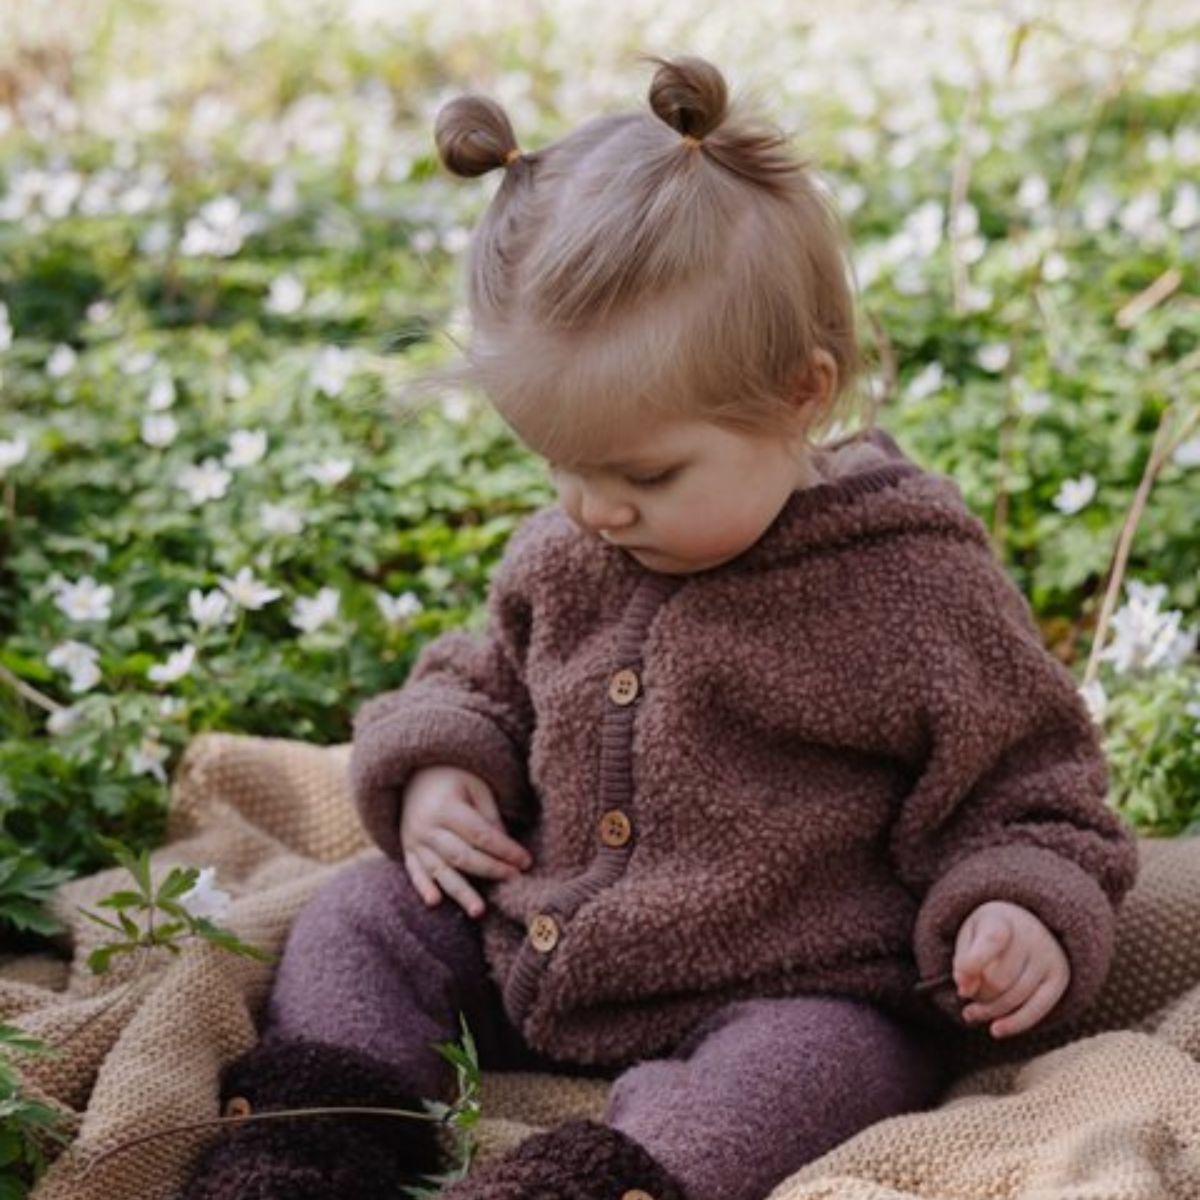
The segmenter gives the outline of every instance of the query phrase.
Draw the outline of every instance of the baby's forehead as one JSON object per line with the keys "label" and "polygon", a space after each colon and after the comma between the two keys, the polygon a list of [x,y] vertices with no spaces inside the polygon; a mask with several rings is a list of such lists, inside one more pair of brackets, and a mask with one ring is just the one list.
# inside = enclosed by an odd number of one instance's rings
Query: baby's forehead
{"label": "baby's forehead", "polygon": [[691,419],[660,418],[605,425],[578,436],[550,438],[543,440],[535,436],[526,440],[533,450],[553,465],[571,469],[604,470],[624,470],[650,467],[694,449],[703,436],[703,422]]}

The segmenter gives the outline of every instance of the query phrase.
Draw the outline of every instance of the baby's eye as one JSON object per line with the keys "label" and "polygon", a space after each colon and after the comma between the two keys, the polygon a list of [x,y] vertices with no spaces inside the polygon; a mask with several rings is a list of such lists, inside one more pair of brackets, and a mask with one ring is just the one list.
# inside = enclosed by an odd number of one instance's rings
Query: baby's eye
{"label": "baby's eye", "polygon": [[650,477],[638,478],[630,478],[629,482],[635,486],[642,487],[650,487],[665,483],[677,473],[677,468],[672,468]]}

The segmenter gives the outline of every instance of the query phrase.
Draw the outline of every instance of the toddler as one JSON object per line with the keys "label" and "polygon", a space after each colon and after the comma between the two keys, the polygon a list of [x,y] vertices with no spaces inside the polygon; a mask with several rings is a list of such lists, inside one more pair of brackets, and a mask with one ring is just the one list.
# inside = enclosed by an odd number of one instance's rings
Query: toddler
{"label": "toddler", "polygon": [[[1075,1019],[1096,994],[1110,963],[1116,912],[1136,873],[1135,838],[1106,802],[1106,760],[1070,673],[1043,648],[1029,610],[952,480],[921,469],[880,428],[829,441],[859,375],[852,288],[841,227],[826,195],[779,134],[729,104],[722,74],[700,58],[655,61],[647,111],[597,117],[546,148],[522,151],[500,106],[478,95],[448,102],[435,124],[440,158],[458,176],[506,170],[469,250],[470,377],[551,472],[559,502],[523,520],[492,577],[484,633],[448,632],[425,646],[403,686],[365,702],[354,720],[351,780],[362,822],[385,853],[352,863],[314,896],[294,924],[272,988],[261,1044],[226,1071],[221,1090],[231,1112],[332,1104],[408,1106],[453,1095],[453,1071],[431,1044],[458,1038],[460,1010],[476,1036],[483,1067],[597,1075],[612,1082],[603,1119],[559,1123],[451,1187],[453,1199],[561,1197],[603,1200],[760,1200],[786,1176],[872,1122],[935,1104],[947,1080],[946,1025],[979,1026],[979,1036],[1009,1037]],[[401,1178],[439,1165],[429,1126],[380,1116],[250,1122],[227,1133],[202,1160],[188,1197],[392,1197]]]}

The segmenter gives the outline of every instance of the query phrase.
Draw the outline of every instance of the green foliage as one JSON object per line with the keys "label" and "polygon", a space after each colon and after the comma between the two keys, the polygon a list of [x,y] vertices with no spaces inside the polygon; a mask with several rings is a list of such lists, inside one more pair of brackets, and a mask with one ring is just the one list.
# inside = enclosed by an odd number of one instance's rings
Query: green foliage
{"label": "green foliage", "polygon": [[[172,867],[157,886],[153,883],[149,851],[134,852],[115,839],[100,837],[100,843],[130,875],[134,888],[120,888],[98,901],[98,906],[114,911],[115,921],[85,909],[79,910],[92,921],[116,934],[116,939],[100,945],[88,956],[87,965],[93,973],[104,974],[115,956],[137,953],[145,955],[160,947],[175,955],[182,953],[182,944],[187,938],[199,937],[229,952],[270,963],[275,957],[259,948],[242,942],[233,932],[213,924],[207,917],[191,912],[188,905],[201,873],[197,868]],[[13,1055],[17,1054],[52,1055],[60,1052],[12,1026],[0,1023],[0,1149],[0,1200],[7,1195],[23,1198],[46,1166],[46,1146],[49,1139],[64,1145],[71,1140],[62,1128],[63,1115],[33,1099],[22,1087]],[[26,884],[31,896],[47,885],[44,872]],[[155,925],[155,914],[170,918]]]}
{"label": "green foliage", "polygon": [[421,1184],[405,1187],[402,1192],[412,1200],[431,1200],[450,1184],[467,1176],[475,1157],[477,1146],[474,1132],[482,1115],[480,1102],[481,1072],[476,1045],[464,1015],[460,1011],[461,1043],[434,1043],[434,1049],[455,1067],[457,1096],[451,1105],[439,1101],[423,1100],[427,1112],[453,1127],[458,1146],[458,1161],[451,1169],[439,1175],[426,1177]]}
{"label": "green foliage", "polygon": [[1110,699],[1107,753],[1115,782],[1114,801],[1144,832],[1160,836],[1200,833],[1200,758],[1194,750],[1200,730],[1200,668],[1194,666],[1183,669],[1152,673],[1137,677]]}
{"label": "green foliage", "polygon": [[[88,967],[96,974],[104,974],[115,956],[146,951],[161,946],[175,956],[182,952],[181,942],[190,937],[199,937],[233,953],[265,962],[274,961],[274,956],[256,947],[243,943],[230,931],[214,925],[206,916],[192,914],[184,901],[200,876],[200,869],[173,867],[157,887],[152,882],[149,851],[143,850],[137,855],[114,839],[100,839],[121,865],[129,871],[136,885],[135,889],[121,889],[98,901],[98,906],[113,909],[115,921],[86,909],[78,910],[88,919],[116,934],[118,938],[96,948],[88,957]],[[169,919],[156,925],[155,914]]]}
{"label": "green foliage", "polygon": [[70,878],[70,872],[48,867],[30,854],[22,852],[10,843],[4,858],[0,860],[0,924],[5,922],[19,930],[49,936],[62,932],[63,925],[42,907],[58,885]]}
{"label": "green foliage", "polygon": [[8,1024],[0,1023],[0,1200],[19,1200],[28,1194],[28,1189],[45,1168],[50,1142],[65,1144],[70,1140],[64,1129],[64,1117],[62,1113],[30,1097],[21,1086],[16,1064],[16,1055],[47,1056],[55,1052],[37,1039]]}

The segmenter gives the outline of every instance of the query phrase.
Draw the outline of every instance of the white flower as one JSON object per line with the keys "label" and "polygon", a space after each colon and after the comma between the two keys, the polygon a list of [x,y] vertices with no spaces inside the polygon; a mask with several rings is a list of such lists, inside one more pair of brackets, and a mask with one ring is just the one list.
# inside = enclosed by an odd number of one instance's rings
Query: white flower
{"label": "white flower", "polygon": [[1181,467],[1191,467],[1200,466],[1200,433],[1180,443],[1172,455],[1172,461]]}
{"label": "white flower", "polygon": [[73,370],[77,362],[77,355],[74,349],[68,344],[57,344],[46,362],[46,373],[53,378],[61,378]]}
{"label": "white flower", "polygon": [[456,226],[450,229],[442,236],[441,243],[444,249],[452,255],[461,253],[469,245],[471,236],[470,232],[466,227]]}
{"label": "white flower", "polygon": [[59,736],[69,732],[78,725],[83,718],[83,712],[81,706],[76,704],[56,709],[46,720],[46,730],[52,735]]}
{"label": "white flower", "polygon": [[1184,182],[1177,190],[1173,206],[1168,218],[1171,225],[1178,229],[1188,229],[1200,222],[1200,190],[1192,182]]}
{"label": "white flower", "polygon": [[135,375],[144,373],[154,366],[158,360],[156,355],[151,351],[142,351],[130,355],[122,361],[121,368],[126,375]]}
{"label": "white flower", "polygon": [[1082,225],[1090,232],[1100,232],[1108,226],[1118,211],[1119,204],[1115,196],[1106,189],[1097,189],[1092,192],[1085,201],[1081,213]]}
{"label": "white flower", "polygon": [[306,294],[304,285],[300,279],[291,273],[286,273],[273,280],[265,306],[268,312],[283,315],[289,315],[298,312],[303,306]]}
{"label": "white flower", "polygon": [[176,681],[189,673],[194,663],[196,648],[193,644],[188,644],[168,657],[165,663],[152,666],[148,669],[147,675],[151,681],[161,683],[168,683]]}
{"label": "white flower", "polygon": [[1108,700],[1105,690],[1099,680],[1097,679],[1079,688],[1080,693],[1094,722],[1102,726],[1106,717]]}
{"label": "white flower", "polygon": [[199,465],[190,465],[180,470],[176,480],[177,486],[186,491],[192,503],[197,505],[208,501],[222,498],[226,493],[232,478],[231,474],[218,463],[216,459],[208,457]]}
{"label": "white flower", "polygon": [[456,423],[463,423],[469,416],[473,405],[468,397],[457,393],[442,398],[440,404],[443,414],[450,420]]}
{"label": "white flower", "polygon": [[411,237],[409,243],[412,250],[419,254],[427,254],[437,245],[437,233],[432,229],[424,228],[415,232]]}
{"label": "white flower", "polygon": [[7,307],[4,303],[0,301],[0,352],[7,350],[12,345],[13,331]]}
{"label": "white flower", "polygon": [[378,608],[387,622],[394,624],[399,624],[423,610],[423,604],[417,595],[411,591],[406,591],[400,595],[395,597],[382,592],[377,592],[375,597]]}
{"label": "white flower", "polygon": [[233,399],[242,399],[249,393],[250,383],[244,374],[235,370],[230,373],[226,382],[226,394]]}
{"label": "white flower", "polygon": [[1065,480],[1053,500],[1055,507],[1061,512],[1067,514],[1077,513],[1091,502],[1096,493],[1097,481],[1091,474],[1086,473],[1077,479]]}
{"label": "white flower", "polygon": [[196,880],[192,887],[178,898],[178,902],[195,918],[221,919],[227,914],[232,902],[231,896],[214,885],[215,875],[215,867],[207,867],[200,870]]}
{"label": "white flower", "polygon": [[114,316],[115,308],[111,302],[104,300],[99,300],[91,303],[87,308],[85,314],[88,320],[95,324],[102,324]]}
{"label": "white flower", "polygon": [[260,505],[259,514],[260,525],[267,534],[291,536],[301,532],[305,523],[303,515],[295,509],[284,504],[276,504],[264,502]]}
{"label": "white flower", "polygon": [[173,379],[168,375],[160,375],[155,379],[147,399],[147,407],[154,412],[163,411],[169,408],[176,402],[176,391]]}
{"label": "white flower", "polygon": [[991,342],[981,347],[977,355],[977,361],[982,368],[991,373],[999,373],[1007,366],[1011,357],[1011,349],[1007,343],[999,342]]}
{"label": "white flower", "polygon": [[225,465],[231,468],[239,468],[249,466],[261,460],[265,454],[267,446],[267,433],[263,430],[234,430],[230,436],[230,448],[223,460]]}
{"label": "white flower", "polygon": [[1043,177],[1035,174],[1023,179],[1017,194],[1017,202],[1020,207],[1027,210],[1034,210],[1043,207],[1049,198],[1050,192],[1049,185]]}
{"label": "white flower", "polygon": [[985,311],[991,307],[994,297],[993,293],[990,289],[981,286],[969,285],[965,291],[963,299],[965,312],[971,313]]}
{"label": "white flower", "polygon": [[1159,193],[1149,189],[1145,189],[1140,192],[1121,210],[1118,221],[1124,231],[1134,237],[1144,237],[1152,233],[1157,225],[1160,203]]}
{"label": "white flower", "polygon": [[293,625],[307,633],[311,633],[334,618],[337,612],[340,600],[340,593],[336,588],[324,587],[314,597],[297,599],[289,619]]}
{"label": "white flower", "polygon": [[170,414],[151,414],[144,417],[141,424],[141,438],[148,445],[159,448],[167,446],[175,440],[178,434],[178,424]]}
{"label": "white flower", "polygon": [[307,477],[327,487],[334,487],[347,477],[353,469],[353,461],[349,459],[325,459],[318,463],[305,466],[304,473]]}
{"label": "white flower", "polygon": [[24,436],[19,436],[11,441],[0,441],[0,476],[9,468],[23,461],[27,455],[29,446],[28,441]]}
{"label": "white flower", "polygon": [[220,586],[236,604],[247,609],[257,610],[282,595],[282,591],[268,586],[255,580],[250,567],[242,567],[233,580],[223,577],[219,577]]}
{"label": "white flower", "polygon": [[139,747],[130,750],[129,757],[130,767],[134,774],[151,774],[165,784],[167,779],[163,764],[169,756],[169,750],[156,739],[151,736],[143,739]]}
{"label": "white flower", "polygon": [[1047,255],[1043,261],[1041,272],[1043,279],[1051,283],[1058,282],[1066,278],[1070,273],[1070,268],[1066,259],[1061,253],[1054,251]]}
{"label": "white flower", "polygon": [[311,374],[311,381],[316,390],[330,397],[336,397],[340,395],[354,370],[354,360],[353,355],[335,346],[323,348],[318,355]]}
{"label": "white flower", "polygon": [[204,595],[199,589],[192,588],[188,594],[189,613],[194,623],[201,629],[210,628],[229,623],[232,616],[231,602],[228,596],[217,588]]}
{"label": "white flower", "polygon": [[945,211],[940,201],[929,200],[918,206],[904,221],[903,233],[912,240],[912,250],[915,256],[923,258],[933,253],[942,242]]}
{"label": "white flower", "polygon": [[923,399],[939,391],[945,378],[944,370],[939,362],[934,361],[925,366],[919,373],[910,380],[905,390],[908,397],[915,400]]}
{"label": "white flower", "polygon": [[1142,668],[1172,667],[1180,665],[1195,649],[1200,626],[1183,633],[1179,628],[1182,617],[1180,609],[1160,614],[1159,607],[1166,594],[1165,584],[1146,585],[1138,581],[1128,581],[1127,586],[1127,603],[1113,615],[1111,626],[1113,633],[1112,642],[1101,652],[1100,659],[1112,661],[1119,674]]}
{"label": "white flower", "polygon": [[242,212],[240,201],[230,196],[219,196],[202,206],[198,215],[188,220],[180,246],[180,252],[186,256],[214,255],[220,257],[232,257],[241,249],[245,236],[261,227],[262,219]]}
{"label": "white flower", "polygon": [[55,646],[47,655],[47,664],[53,669],[66,671],[71,677],[70,687],[73,692],[78,693],[90,690],[101,678],[101,673],[96,665],[99,652],[92,646],[69,639]]}
{"label": "white flower", "polygon": [[89,574],[72,584],[63,582],[59,587],[55,601],[60,610],[71,619],[77,621],[106,620],[110,619],[113,589],[110,585],[98,585]]}
{"label": "white flower", "polygon": [[1051,406],[1051,397],[1048,392],[1028,387],[1024,382],[1020,380],[1017,390],[1017,406],[1022,414],[1030,416],[1036,416],[1048,411]]}

